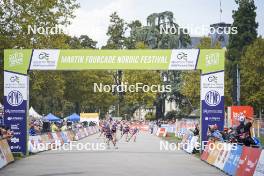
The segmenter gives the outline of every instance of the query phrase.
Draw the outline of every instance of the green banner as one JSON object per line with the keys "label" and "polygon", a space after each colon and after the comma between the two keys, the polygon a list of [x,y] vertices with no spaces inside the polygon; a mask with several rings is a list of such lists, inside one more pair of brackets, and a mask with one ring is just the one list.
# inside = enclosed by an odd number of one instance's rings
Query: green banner
{"label": "green banner", "polygon": [[225,50],[221,49],[204,49],[200,50],[200,53],[198,61],[197,69],[203,70],[202,71],[203,74],[213,72],[224,70],[225,56]]}
{"label": "green banner", "polygon": [[59,55],[59,59],[57,65],[58,70],[74,70],[97,69],[125,69],[144,70],[159,69],[164,70],[168,68],[170,61],[171,54],[171,50],[61,50]]}
{"label": "green banner", "polygon": [[32,50],[30,49],[12,49],[8,50],[4,50],[4,70],[9,71],[25,74],[27,74],[27,72],[29,68],[30,60],[32,52]]}
{"label": "green banner", "polygon": [[148,70],[191,70],[198,69],[202,70],[202,73],[207,73],[224,70],[225,50],[219,49],[207,49],[203,50],[193,49],[161,50],[98,50],[80,49],[76,50],[70,49],[71,50],[41,49],[37,49],[33,50],[29,49],[19,50],[12,49],[10,50],[5,50],[4,55],[4,70],[26,74],[28,69],[33,70],[79,70],[102,69],[115,69]]}

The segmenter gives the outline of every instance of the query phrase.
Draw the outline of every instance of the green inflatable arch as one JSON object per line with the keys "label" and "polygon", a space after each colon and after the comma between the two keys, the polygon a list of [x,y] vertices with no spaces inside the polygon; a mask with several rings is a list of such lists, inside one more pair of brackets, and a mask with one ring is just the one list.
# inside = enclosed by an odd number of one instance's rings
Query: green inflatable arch
{"label": "green inflatable arch", "polygon": [[201,141],[207,141],[206,135],[209,124],[217,124],[220,129],[223,129],[224,123],[224,66],[225,58],[224,56],[225,50],[217,49],[204,49],[206,50],[192,49],[160,50],[79,50],[40,49],[8,49],[4,51],[4,105],[5,109],[4,116],[4,123],[14,131],[14,135],[10,142],[11,151],[27,154],[27,122],[29,103],[29,80],[27,75],[29,70],[79,70],[104,69],[157,70],[201,70]]}

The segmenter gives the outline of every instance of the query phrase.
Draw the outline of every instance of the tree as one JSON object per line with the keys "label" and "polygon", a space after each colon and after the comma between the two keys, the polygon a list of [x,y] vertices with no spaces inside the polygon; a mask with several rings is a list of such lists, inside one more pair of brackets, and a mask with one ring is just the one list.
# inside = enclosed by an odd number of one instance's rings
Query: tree
{"label": "tree", "polygon": [[[3,70],[3,49],[14,48],[66,48],[70,47],[66,43],[67,37],[65,34],[47,35],[28,33],[28,26],[45,27],[53,27],[56,25],[62,26],[66,26],[70,24],[72,18],[74,18],[74,12],[79,6],[76,0],[58,1],[38,1],[40,0],[33,1],[29,0],[17,1],[6,0],[0,2],[0,56],[1,70]],[[30,81],[31,79],[30,90],[35,89],[34,85],[41,85],[41,82],[37,83],[38,81],[50,79],[51,83],[53,78],[47,73],[46,75],[38,72],[30,75],[31,76]],[[43,96],[46,93],[40,90],[37,95],[36,95],[41,102]],[[54,77],[61,77],[59,72],[53,74]],[[59,90],[56,89],[52,91],[59,91],[62,89],[56,86],[52,88],[59,88]],[[3,84],[3,76],[1,73],[1,84]],[[34,93],[29,96],[35,100]],[[3,86],[1,86],[1,96],[3,92]],[[38,79],[34,79],[32,78],[38,75]],[[58,98],[63,98],[60,96],[55,96]],[[52,84],[46,84],[52,86]],[[36,104],[39,101],[35,101]],[[36,108],[37,111],[40,110]]]}
{"label": "tree", "polygon": [[255,111],[261,111],[262,108],[264,103],[264,78],[263,80],[264,74],[264,39],[262,38],[257,38],[254,43],[250,45],[245,49],[245,53],[243,55],[241,59],[241,93],[242,91],[241,97],[242,103],[245,105],[251,105],[254,107]]}
{"label": "tree", "polygon": [[65,85],[65,94],[64,96],[67,101],[74,103],[74,109],[76,113],[85,112],[106,112],[108,109],[110,105],[112,105],[115,100],[115,98],[112,94],[111,92],[94,92],[94,83],[98,83],[98,79],[103,85],[111,85],[112,83],[112,75],[109,74],[108,71],[101,71],[89,70],[91,71],[73,72],[68,72],[64,73]]}
{"label": "tree", "polygon": [[138,42],[135,44],[135,48],[138,49],[148,49],[148,47],[145,43],[144,45],[144,42]]}
{"label": "tree", "polygon": [[63,99],[65,87],[63,78],[62,77],[62,72],[57,72],[54,75],[55,71],[43,72],[38,71],[34,71],[34,72],[30,74],[30,104],[33,105],[36,110],[42,114],[46,114],[52,112],[58,116],[62,116],[63,115],[61,111],[62,108],[63,110],[63,105],[64,99]]}
{"label": "tree", "polygon": [[89,36],[85,35],[81,35],[79,38],[81,46],[83,47],[81,48],[88,48],[95,49],[96,47],[97,42],[92,40]]}
{"label": "tree", "polygon": [[[135,49],[138,47],[136,46],[138,42],[137,43],[136,34],[136,29],[137,31],[140,27],[141,28],[142,25],[140,21],[138,20],[134,20],[136,21],[132,21],[132,22],[127,24],[127,29],[131,31],[129,31],[130,35],[129,36],[125,38],[125,48],[128,49]],[[138,48],[140,48],[139,46]]]}
{"label": "tree", "polygon": [[[124,113],[129,115],[132,116],[132,115],[137,108],[141,107],[145,107],[150,108],[148,107],[153,107],[153,105],[157,95],[157,93],[149,91],[148,92],[144,92],[140,89],[139,92],[126,92],[124,96],[124,100],[123,103],[125,104]],[[135,85],[138,83],[142,83],[142,85],[147,85],[151,86],[152,85],[160,85],[161,83],[159,72],[155,71],[137,71],[127,70],[124,72],[124,76],[123,81],[129,85]]]}
{"label": "tree", "polygon": [[110,26],[108,27],[107,36],[109,36],[109,38],[107,41],[107,42],[106,46],[101,47],[104,49],[120,49],[124,48],[124,44],[125,38],[124,33],[125,35],[125,24],[124,20],[119,17],[117,13],[118,12],[114,12],[114,13],[110,15]]}
{"label": "tree", "polygon": [[175,119],[180,119],[186,116],[180,111],[177,111],[173,110],[168,112],[167,113],[165,117],[165,118],[170,120]]}
{"label": "tree", "polygon": [[96,49],[96,47],[97,41],[92,40],[89,36],[85,35],[81,35],[80,37],[73,36],[75,37],[67,36],[66,44],[67,43],[71,49]]}
{"label": "tree", "polygon": [[28,26],[45,27],[54,27],[57,25],[66,26],[70,24],[70,20],[74,17],[74,12],[79,6],[76,0],[60,1],[32,1],[28,0],[20,1],[12,1],[9,0],[1,2],[0,9],[0,49],[7,48],[47,48],[53,46],[54,41],[61,37],[62,38],[66,37],[63,34],[59,35],[49,35],[35,34],[32,32],[28,32]]}
{"label": "tree", "polygon": [[186,113],[188,114],[195,109],[200,108],[200,71],[187,71],[189,72],[184,72],[182,75],[182,80],[180,92],[186,97],[186,100],[189,106],[186,106]]}
{"label": "tree", "polygon": [[[71,20],[74,16],[74,12],[79,6],[76,2],[76,0],[58,1],[32,1],[27,0],[23,1],[5,1],[0,3],[0,51],[5,48],[68,48],[79,49],[88,48],[95,49],[97,42],[92,40],[88,35],[82,35],[79,37],[73,37],[63,34],[47,35],[28,33],[28,25],[40,27],[54,27],[55,25],[64,26],[69,25]],[[98,95],[92,92],[93,88],[93,83],[100,79],[99,78],[105,81],[105,79],[111,80],[111,77],[107,77],[107,73],[98,71],[68,72],[66,73],[58,71],[55,72],[51,71],[46,72],[34,71],[30,71],[30,105],[34,106],[36,110],[42,114],[46,114],[52,112],[60,116],[65,116],[75,111],[75,112],[86,111],[93,112],[104,109],[111,104],[112,95],[103,93]]]}
{"label": "tree", "polygon": [[254,0],[235,0],[236,4],[240,5],[239,6],[237,10],[233,12],[233,17],[234,21],[232,25],[232,27],[237,27],[237,34],[230,34],[229,40],[229,44],[227,48],[227,59],[231,62],[228,62],[227,68],[228,76],[232,79],[232,83],[230,88],[229,89],[232,94],[233,103],[235,104],[239,104],[238,100],[237,99],[237,68],[239,68],[241,59],[241,56],[244,51],[245,47],[251,44],[257,37],[257,30],[258,24],[256,21],[256,7],[254,3]]}
{"label": "tree", "polygon": [[75,36],[74,37],[68,36],[68,37],[67,41],[66,41],[71,49],[78,49],[82,48],[79,38]]}
{"label": "tree", "polygon": [[[190,37],[189,35],[183,33],[184,29],[180,29],[178,24],[173,21],[175,21],[173,13],[169,11],[165,11],[163,12],[150,14],[147,18],[147,25],[137,29],[135,32],[136,33],[137,41],[139,41],[143,42],[151,48],[155,49],[157,48],[164,49],[185,48],[191,42]],[[179,31],[174,34],[166,33],[164,33],[160,31],[161,27],[168,28],[168,29],[173,28]]]}
{"label": "tree", "polygon": [[207,37],[203,36],[205,37],[201,38],[200,42],[197,46],[197,48],[204,49],[214,48],[215,49],[221,49],[221,45],[220,41],[217,42],[214,47],[212,47],[211,40],[211,38],[209,37]]}
{"label": "tree", "polygon": [[148,112],[147,114],[146,112],[145,119],[148,120],[155,120],[156,118],[154,113],[152,112]]}

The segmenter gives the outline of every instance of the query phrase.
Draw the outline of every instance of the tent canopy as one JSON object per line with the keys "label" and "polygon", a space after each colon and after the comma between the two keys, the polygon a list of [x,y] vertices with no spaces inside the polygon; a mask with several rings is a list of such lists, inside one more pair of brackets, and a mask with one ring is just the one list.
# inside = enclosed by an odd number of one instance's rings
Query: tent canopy
{"label": "tent canopy", "polygon": [[33,107],[32,106],[29,110],[29,116],[34,118],[41,119],[42,117],[40,114],[35,111]]}
{"label": "tent canopy", "polygon": [[197,110],[193,110],[189,115],[189,117],[200,117],[200,109],[195,109]]}
{"label": "tent canopy", "polygon": [[69,121],[71,121],[75,122],[80,121],[80,116],[78,114],[74,113],[73,114],[65,118]]}
{"label": "tent canopy", "polygon": [[44,117],[45,120],[52,121],[59,121],[62,120],[58,117],[57,117],[51,113],[50,113]]}

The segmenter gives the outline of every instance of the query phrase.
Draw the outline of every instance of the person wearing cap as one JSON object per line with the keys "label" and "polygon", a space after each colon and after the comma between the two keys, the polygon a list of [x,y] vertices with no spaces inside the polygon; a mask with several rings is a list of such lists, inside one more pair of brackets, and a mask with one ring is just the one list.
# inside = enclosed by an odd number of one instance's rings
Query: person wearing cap
{"label": "person wearing cap", "polygon": [[36,134],[36,132],[35,127],[33,123],[31,123],[30,125],[29,132],[30,137],[31,136],[35,136]]}

